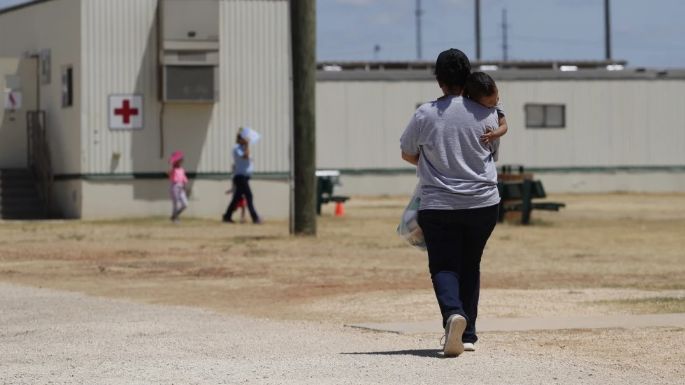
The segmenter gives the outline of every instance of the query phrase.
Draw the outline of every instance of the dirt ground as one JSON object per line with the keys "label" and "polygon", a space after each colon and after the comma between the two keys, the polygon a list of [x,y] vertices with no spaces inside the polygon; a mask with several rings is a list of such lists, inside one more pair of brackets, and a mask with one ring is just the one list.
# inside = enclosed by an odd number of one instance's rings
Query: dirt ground
{"label": "dirt ground", "polygon": [[[424,254],[407,246],[394,232],[405,201],[404,197],[354,198],[347,204],[345,217],[332,217],[332,207],[325,207],[316,238],[289,237],[287,222],[268,221],[263,225],[229,225],[206,220],[186,219],[176,226],[163,219],[105,221],[0,222],[0,280],[83,292],[102,296],[131,298],[148,302],[188,305],[247,315],[303,319],[337,318],[346,322],[383,321],[389,309],[407,319],[430,319],[436,311]],[[638,301],[642,312],[660,311],[659,300],[651,307],[649,298],[667,300],[669,312],[682,311],[685,288],[685,195],[653,195],[617,194],[609,195],[564,195],[551,198],[568,204],[561,212],[535,212],[533,225],[498,224],[485,251],[482,264],[483,315],[504,316],[558,314],[566,307],[575,312],[579,306],[601,313],[628,310]]]}
{"label": "dirt ground", "polygon": [[[186,218],[178,225],[161,218],[106,221],[0,222],[0,281],[81,292],[97,296],[132,299],[140,302],[195,306],[232,314],[279,319],[309,320],[341,324],[438,318],[424,254],[408,246],[394,232],[407,197],[354,198],[347,203],[345,217],[333,217],[333,207],[326,207],[318,223],[317,238],[289,237],[287,221],[267,221],[262,225],[223,224],[214,221]],[[568,204],[559,212],[535,212],[532,226],[505,223],[497,226],[483,255],[480,317],[540,316],[570,314],[685,312],[685,194],[600,194],[596,195],[556,195],[549,199]],[[665,328],[646,333],[621,330],[556,333],[522,333],[521,340],[532,340],[541,349],[570,349],[579,355],[605,354],[608,365],[618,359],[612,351],[661,340],[675,346],[685,342],[685,330]],[[655,350],[652,370],[678,371],[685,363],[684,359]]]}

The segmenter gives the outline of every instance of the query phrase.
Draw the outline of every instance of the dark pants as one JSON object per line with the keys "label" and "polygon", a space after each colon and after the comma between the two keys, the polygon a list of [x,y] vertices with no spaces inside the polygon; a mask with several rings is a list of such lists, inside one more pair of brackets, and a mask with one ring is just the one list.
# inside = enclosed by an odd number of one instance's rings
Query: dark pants
{"label": "dark pants", "polygon": [[434,289],[443,319],[443,327],[451,314],[461,314],[468,322],[462,338],[463,342],[477,342],[476,323],[480,284],[480,262],[484,247],[496,224],[498,216],[498,205],[488,207],[460,210],[421,210],[418,214],[418,222],[423,232],[427,247],[429,262],[429,269]]}
{"label": "dark pants", "polygon": [[253,222],[257,224],[260,220],[253,204],[253,198],[249,183],[249,177],[242,175],[235,175],[233,178],[234,189],[232,199],[222,218],[226,221],[230,221],[233,213],[236,209],[240,199],[244,196],[247,202],[247,206]]}

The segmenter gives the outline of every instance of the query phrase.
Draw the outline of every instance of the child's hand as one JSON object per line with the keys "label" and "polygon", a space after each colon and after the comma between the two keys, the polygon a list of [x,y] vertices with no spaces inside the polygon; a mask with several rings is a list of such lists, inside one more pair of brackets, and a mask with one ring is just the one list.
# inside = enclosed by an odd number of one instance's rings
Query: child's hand
{"label": "child's hand", "polygon": [[490,128],[487,128],[485,134],[483,134],[480,138],[481,141],[485,144],[491,143],[493,141],[498,137],[494,135],[494,130]]}

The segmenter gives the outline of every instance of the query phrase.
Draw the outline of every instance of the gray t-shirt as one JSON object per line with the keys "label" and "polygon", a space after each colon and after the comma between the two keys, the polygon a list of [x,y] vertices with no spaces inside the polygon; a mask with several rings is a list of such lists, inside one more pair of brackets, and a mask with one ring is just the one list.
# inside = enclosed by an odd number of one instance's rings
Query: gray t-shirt
{"label": "gray t-shirt", "polygon": [[445,210],[468,209],[491,206],[499,203],[499,194],[497,188],[497,172],[490,148],[480,142],[480,136],[484,134],[487,128],[498,127],[497,111],[493,108],[487,108],[466,98],[458,96],[448,96],[419,106],[400,139],[402,152],[411,155],[420,154],[417,171],[421,188],[421,200],[420,209],[438,209]]}

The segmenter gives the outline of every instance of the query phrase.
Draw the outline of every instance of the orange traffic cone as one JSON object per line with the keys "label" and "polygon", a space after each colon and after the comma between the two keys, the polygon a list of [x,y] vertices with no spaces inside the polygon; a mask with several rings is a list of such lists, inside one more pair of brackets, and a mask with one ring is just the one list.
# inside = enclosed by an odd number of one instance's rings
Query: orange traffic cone
{"label": "orange traffic cone", "polygon": [[335,211],[335,216],[339,217],[344,215],[344,207],[343,202],[336,202]]}

